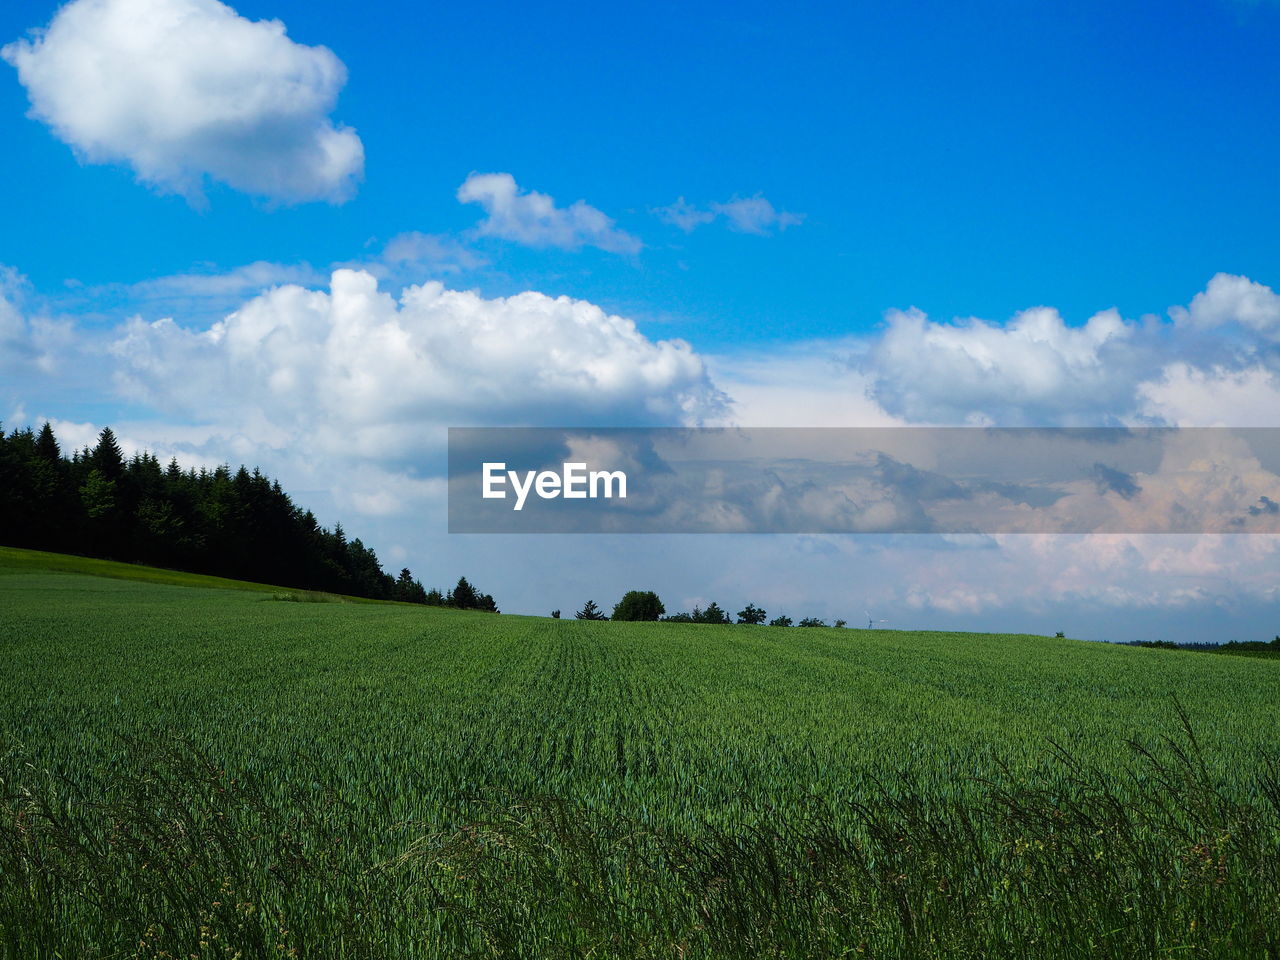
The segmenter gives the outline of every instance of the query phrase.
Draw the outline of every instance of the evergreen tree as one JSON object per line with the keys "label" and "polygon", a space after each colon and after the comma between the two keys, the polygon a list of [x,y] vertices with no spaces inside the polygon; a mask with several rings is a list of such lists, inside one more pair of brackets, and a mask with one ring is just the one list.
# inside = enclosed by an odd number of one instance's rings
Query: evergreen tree
{"label": "evergreen tree", "polygon": [[421,583],[413,577],[411,571],[407,568],[403,568],[398,577],[395,584],[393,598],[401,602],[420,603],[426,604],[427,600],[427,594]]}
{"label": "evergreen tree", "polygon": [[90,458],[92,468],[98,470],[105,479],[112,481],[118,480],[124,471],[124,458],[113,431],[108,427],[104,427],[99,436],[98,443],[91,453]]}
{"label": "evergreen tree", "polygon": [[448,597],[448,604],[459,609],[476,609],[479,605],[479,597],[474,588],[465,577],[461,577]]}
{"label": "evergreen tree", "polygon": [[608,619],[605,615],[598,607],[594,600],[588,600],[582,609],[575,613],[575,619],[600,621]]}
{"label": "evergreen tree", "polygon": [[717,603],[713,601],[702,611],[695,610],[694,618],[698,622],[709,624],[730,624],[731,620],[725,612]]}
{"label": "evergreen tree", "polygon": [[35,453],[43,460],[61,465],[62,459],[61,451],[50,423],[46,421],[43,426],[37,438],[35,445]]}
{"label": "evergreen tree", "polygon": [[116,507],[115,494],[115,482],[105,477],[102,472],[95,467],[89,473],[80,489],[81,499],[84,506],[86,516],[91,520],[104,521],[114,513]]}

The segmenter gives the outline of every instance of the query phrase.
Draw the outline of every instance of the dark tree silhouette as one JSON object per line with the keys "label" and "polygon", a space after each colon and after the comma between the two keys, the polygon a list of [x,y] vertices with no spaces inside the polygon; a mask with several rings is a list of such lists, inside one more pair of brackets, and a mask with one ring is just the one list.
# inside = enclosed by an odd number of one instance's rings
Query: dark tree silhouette
{"label": "dark tree silhouette", "polygon": [[732,622],[726,612],[714,601],[709,604],[705,610],[699,611],[695,608],[694,619],[697,622],[709,624],[729,624]]}
{"label": "dark tree silhouette", "polygon": [[657,594],[652,591],[630,591],[615,605],[611,618],[615,621],[657,621],[665,612],[665,608]]}
{"label": "dark tree silhouette", "polygon": [[737,621],[740,624],[749,624],[756,625],[763,624],[766,620],[767,615],[766,611],[748,603],[744,609],[738,612]]}
{"label": "dark tree silhouette", "polygon": [[769,621],[769,626],[778,627],[791,627],[793,623],[792,619],[786,615],[782,615]]}
{"label": "dark tree silhouette", "polygon": [[599,621],[608,619],[604,613],[600,610],[594,600],[588,600],[582,609],[575,613],[575,618],[581,620],[595,620]]}

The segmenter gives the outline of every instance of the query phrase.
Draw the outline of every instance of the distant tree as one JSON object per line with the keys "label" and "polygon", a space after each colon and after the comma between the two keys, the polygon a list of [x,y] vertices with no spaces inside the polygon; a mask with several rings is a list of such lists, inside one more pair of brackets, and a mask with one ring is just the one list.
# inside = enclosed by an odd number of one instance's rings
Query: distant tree
{"label": "distant tree", "polygon": [[458,582],[445,598],[445,604],[459,609],[470,610],[477,610],[495,613],[499,612],[494,599],[491,595],[478,592],[472,584],[464,577],[460,577]]}
{"label": "distant tree", "polygon": [[434,588],[426,593],[426,598],[424,602],[428,605],[437,606],[446,606],[446,598],[438,588]]}
{"label": "distant tree", "polygon": [[576,619],[601,621],[607,619],[606,615],[600,610],[594,600],[588,600],[582,609],[575,613]]}
{"label": "distant tree", "polygon": [[757,625],[765,623],[767,616],[766,610],[755,607],[753,604],[749,603],[744,609],[738,612],[737,621],[740,624],[748,624]]}
{"label": "distant tree", "polygon": [[551,612],[551,617],[554,619],[561,619],[561,611],[558,609],[556,609]]}
{"label": "distant tree", "polygon": [[839,628],[845,628],[847,625],[847,621],[842,619],[838,619],[834,621],[834,627]]}
{"label": "distant tree", "polygon": [[61,464],[61,451],[50,423],[46,421],[39,434],[35,446],[35,453],[43,460]]}
{"label": "distant tree", "polygon": [[465,577],[461,577],[449,594],[447,600],[448,605],[461,609],[474,609],[477,605],[479,598],[474,588]]}
{"label": "distant tree", "polygon": [[825,621],[821,619],[812,617],[807,617],[800,620],[798,626],[801,627],[811,628],[818,627],[825,627],[826,625]]}
{"label": "distant tree", "polygon": [[687,612],[680,612],[664,617],[662,619],[663,622],[689,623],[696,622],[693,616]]}
{"label": "distant tree", "polygon": [[652,591],[633,591],[628,592],[615,606],[611,618],[615,621],[657,621],[665,612],[665,608],[657,594]]}
{"label": "distant tree", "polygon": [[717,603],[713,601],[709,604],[705,610],[699,611],[695,610],[695,621],[708,624],[729,624],[732,622],[727,614]]}
{"label": "distant tree", "polygon": [[769,621],[769,626],[780,627],[791,627],[793,623],[792,619],[785,615],[783,615]]}
{"label": "distant tree", "polygon": [[403,602],[426,604],[427,600],[427,594],[421,583],[413,577],[411,571],[407,568],[402,568],[395,584],[393,595],[394,599]]}
{"label": "distant tree", "polygon": [[1055,634],[1055,638],[1065,638],[1065,633],[1062,631],[1057,631]]}
{"label": "distant tree", "polygon": [[91,466],[99,471],[106,479],[114,481],[120,477],[124,470],[124,458],[115,435],[109,427],[104,427],[99,436],[98,443],[90,455]]}

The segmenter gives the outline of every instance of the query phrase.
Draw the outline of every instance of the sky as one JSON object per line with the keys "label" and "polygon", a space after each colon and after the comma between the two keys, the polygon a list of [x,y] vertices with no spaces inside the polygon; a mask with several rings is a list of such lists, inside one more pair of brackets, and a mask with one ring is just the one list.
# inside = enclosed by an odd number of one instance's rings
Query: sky
{"label": "sky", "polygon": [[856,621],[871,607],[894,626],[1065,632],[1093,639],[1268,639],[1275,633],[1280,550],[1273,536],[450,537],[445,531],[443,444],[447,426],[736,424],[745,426],[1060,425],[1280,426],[1280,233],[1273,228],[1280,202],[1280,3],[1231,0],[1165,3],[489,4],[482,8],[385,2],[353,9],[322,0],[75,0],[67,4],[12,0],[0,8],[0,166],[6,211],[0,237],[0,418],[8,428],[49,420],[75,445],[110,423],[126,444],[197,464],[248,462],[276,475],[300,503],[363,537],[385,561],[443,586],[465,571],[511,612],[540,613],[654,587],[674,610],[711,600]]}

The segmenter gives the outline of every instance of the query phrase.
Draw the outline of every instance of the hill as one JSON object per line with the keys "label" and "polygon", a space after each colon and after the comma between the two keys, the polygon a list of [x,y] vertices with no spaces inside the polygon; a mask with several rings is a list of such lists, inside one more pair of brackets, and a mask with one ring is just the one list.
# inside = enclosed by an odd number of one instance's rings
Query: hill
{"label": "hill", "polygon": [[192,580],[179,584],[53,555],[0,552],[0,956],[645,957],[880,957],[1259,956],[1276,949],[1280,791],[1268,752],[1277,740],[1280,663],[1024,636],[550,620],[398,604],[283,603],[276,588]]}
{"label": "hill", "polygon": [[127,459],[110,428],[103,428],[94,447],[65,455],[49,422],[38,433],[30,428],[0,433],[0,539],[5,545],[147,564],[222,578],[283,583],[294,589],[369,598],[498,611],[493,596],[479,592],[463,578],[447,595],[438,589],[427,591],[406,567],[395,577],[383,570],[374,551],[336,525],[331,531],[321,526],[311,512],[296,506],[280,485],[254,468],[182,469],[175,458],[165,467],[150,453],[140,452]]}

